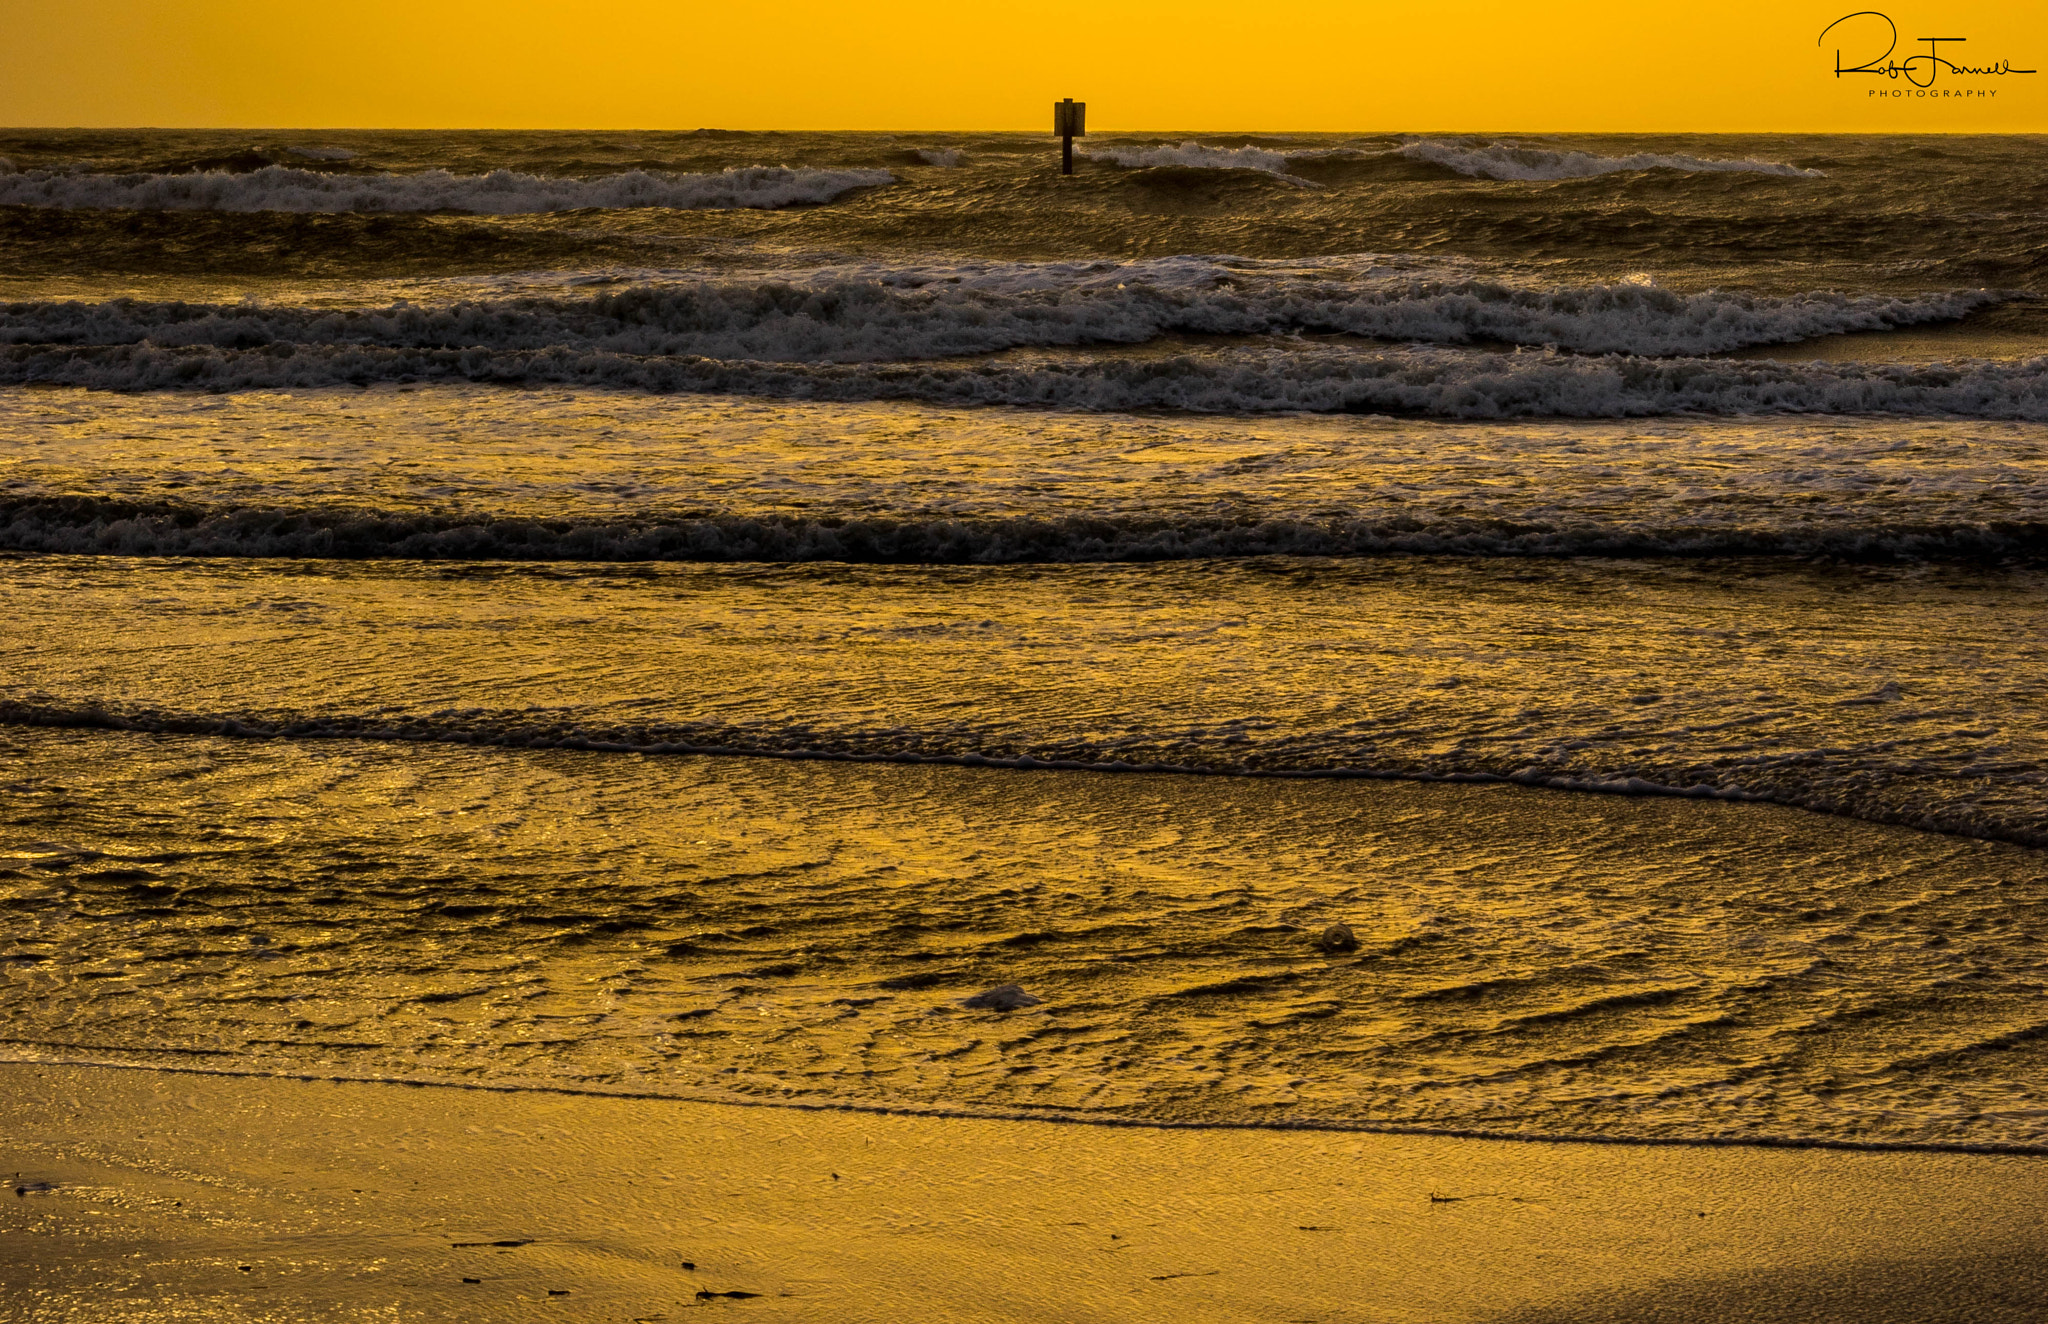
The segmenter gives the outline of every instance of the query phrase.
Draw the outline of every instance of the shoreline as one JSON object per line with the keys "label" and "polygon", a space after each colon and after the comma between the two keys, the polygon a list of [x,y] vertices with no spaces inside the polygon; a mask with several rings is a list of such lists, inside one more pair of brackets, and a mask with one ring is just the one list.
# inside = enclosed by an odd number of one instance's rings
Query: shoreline
{"label": "shoreline", "polygon": [[1521,1133],[1478,1128],[1385,1124],[1336,1118],[1268,1121],[1155,1119],[1140,1116],[1090,1115],[1073,1110],[828,1099],[772,1098],[703,1090],[664,1092],[527,1082],[496,1082],[304,1071],[214,1068],[108,1060],[0,1057],[0,1071],[17,1067],[136,1072],[237,1080],[376,1086],[520,1096],[562,1097],[951,1121],[1014,1123],[1127,1130],[1348,1135],[1477,1141],[1533,1145],[1583,1145],[1691,1149],[1740,1149],[2048,1158],[2048,1143],[2010,1142],[1861,1141],[1798,1136],[1672,1136],[1588,1133]]}
{"label": "shoreline", "polygon": [[560,1094],[547,1095],[0,1063],[0,1125],[17,1194],[0,1204],[0,1282],[36,1322],[135,1319],[478,1319],[655,1320],[709,1305],[790,1320],[1225,1320],[1595,1322],[2034,1320],[2048,1307],[2047,1165],[2022,1157],[1503,1141],[1325,1132],[1086,1127]]}

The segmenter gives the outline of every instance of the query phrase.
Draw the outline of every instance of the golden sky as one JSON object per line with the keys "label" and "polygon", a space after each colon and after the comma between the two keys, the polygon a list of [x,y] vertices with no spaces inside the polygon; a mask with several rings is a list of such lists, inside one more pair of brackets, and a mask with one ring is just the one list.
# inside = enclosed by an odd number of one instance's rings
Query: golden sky
{"label": "golden sky", "polygon": [[[1902,61],[1925,35],[1969,39],[1942,52],[1957,64],[2008,62],[2039,74],[1961,79],[1943,70],[1926,98],[1903,79],[1833,76],[1836,45],[1853,65],[1884,50],[1883,26],[1867,18],[1817,46],[1822,29],[1868,0],[1738,0],[1734,3],[1504,3],[1500,0],[1288,0],[1119,0],[1063,5],[887,0],[861,5],[804,0],[558,2],[554,0],[0,0],[0,124],[22,126],[1042,129],[1057,96],[1087,100],[1090,132],[1163,130],[1876,131],[2048,132],[2048,5],[2036,0],[1877,0],[1899,29]],[[1996,96],[1940,97],[1961,88]]]}

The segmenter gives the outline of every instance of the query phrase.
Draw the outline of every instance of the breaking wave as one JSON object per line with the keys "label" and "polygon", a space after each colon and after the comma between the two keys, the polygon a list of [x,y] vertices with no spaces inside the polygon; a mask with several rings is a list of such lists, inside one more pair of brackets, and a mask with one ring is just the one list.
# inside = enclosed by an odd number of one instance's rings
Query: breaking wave
{"label": "breaking wave", "polygon": [[1347,160],[1367,164],[1396,157],[1446,169],[1465,176],[1517,182],[1548,181],[1663,169],[1691,173],[1749,173],[1798,178],[1824,178],[1824,171],[1753,159],[1704,159],[1686,155],[1638,153],[1620,157],[1530,146],[1509,140],[1480,143],[1423,139],[1403,144],[1387,153],[1344,148],[1283,152],[1250,145],[1232,148],[1187,141],[1177,144],[1093,146],[1081,152],[1086,158],[1128,168],[1240,169],[1262,171],[1308,188],[1319,185],[1292,172],[1305,165]]}
{"label": "breaking wave", "polygon": [[42,383],[120,390],[192,389],[221,391],[429,381],[595,387],[657,392],[696,392],[819,400],[908,400],[951,405],[1011,405],[1093,411],[1352,412],[1476,419],[1523,417],[1638,417],[1671,414],[1870,414],[2048,421],[2048,357],[2019,362],[1970,361],[1927,365],[1589,357],[1541,350],[1499,354],[1428,348],[1267,350],[1252,348],[1146,358],[1108,355],[1046,356],[1031,362],[820,364],[645,355],[559,346],[528,350],[276,343],[243,349],[145,344],[0,346],[0,385]]}
{"label": "breaking wave", "polygon": [[1100,146],[1087,149],[1080,154],[1087,158],[1129,168],[1177,167],[1203,169],[1251,169],[1277,175],[1308,187],[1310,182],[1288,174],[1289,155],[1253,146],[1234,148],[1211,147],[1188,140],[1178,145],[1130,146]]}
{"label": "breaking wave", "polygon": [[994,264],[984,267],[841,270],[643,285],[587,296],[490,299],[436,306],[409,303],[348,310],[243,304],[46,302],[0,305],[0,345],[272,348],[286,346],[485,351],[543,349],[811,363],[927,359],[1029,348],[1140,343],[1175,335],[1244,336],[1336,334],[1431,344],[1494,342],[1593,353],[1700,355],[1850,332],[1882,331],[1961,318],[2017,296],[1983,289],[1893,296],[1814,292],[1778,297],[1712,290],[1683,294],[1644,282],[1533,289],[1495,280],[1371,269],[1350,278],[1246,270],[1225,259],[1169,259],[1101,264]]}
{"label": "breaking wave", "polygon": [[1824,171],[1759,160],[1702,159],[1690,156],[1638,153],[1622,157],[1608,157],[1577,151],[1531,147],[1507,140],[1475,145],[1426,139],[1403,145],[1395,151],[1405,158],[1439,165],[1468,176],[1519,182],[1548,181],[1660,169],[1688,172],[1747,173],[1804,178],[1824,178]]}
{"label": "breaking wave", "polygon": [[0,204],[34,207],[249,212],[413,212],[447,210],[491,214],[527,214],[598,208],[769,209],[829,202],[851,190],[893,183],[888,170],[748,167],[698,174],[667,174],[638,170],[589,180],[524,174],[503,169],[472,177],[435,169],[416,174],[347,174],[270,165],[253,171],[107,175],[38,170],[0,176]]}

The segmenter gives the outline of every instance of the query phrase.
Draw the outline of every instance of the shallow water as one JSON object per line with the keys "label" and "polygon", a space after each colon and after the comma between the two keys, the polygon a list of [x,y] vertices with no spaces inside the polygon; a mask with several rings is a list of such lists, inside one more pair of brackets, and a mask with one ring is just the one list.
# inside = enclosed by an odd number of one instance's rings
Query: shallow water
{"label": "shallow water", "polygon": [[[176,740],[57,732],[8,738],[36,775],[16,786],[9,836],[63,835],[17,848],[2,888],[18,926],[7,957],[11,1047],[49,1057],[170,1063],[212,1069],[353,1074],[1162,1120],[1359,1123],[1530,1133],[2030,1144],[2042,1139],[2043,883],[2032,851],[1766,808],[1483,788],[997,772],[752,760]],[[1011,1014],[961,1008],[962,996],[1021,981],[1045,1002]],[[1325,957],[1310,940],[1338,918],[1355,927],[1360,951]]]}
{"label": "shallow water", "polygon": [[440,386],[198,395],[109,395],[70,390],[0,393],[0,548],[35,551],[278,556],[429,556],[480,559],[985,562],[1179,559],[1235,555],[1375,553],[1826,556],[1861,561],[2038,562],[2048,545],[2048,435],[2037,425],[1980,421],[1751,417],[1487,424],[1381,418],[1230,417],[821,403]]}
{"label": "shallow water", "polygon": [[1414,777],[1485,777],[1559,786],[1774,801],[1869,819],[2040,845],[2048,792],[2037,712],[2048,670],[2038,625],[2039,573],[1718,563],[1275,559],[1068,567],[638,566],[36,557],[5,562],[12,622],[6,721],[84,729],[270,733],[448,743],[653,749]]}

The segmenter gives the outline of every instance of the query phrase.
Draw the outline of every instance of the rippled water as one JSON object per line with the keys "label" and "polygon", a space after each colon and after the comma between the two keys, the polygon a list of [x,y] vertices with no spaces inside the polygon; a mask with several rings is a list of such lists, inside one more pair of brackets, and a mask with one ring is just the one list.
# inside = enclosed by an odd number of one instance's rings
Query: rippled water
{"label": "rippled water", "polygon": [[957,568],[539,566],[46,557],[9,563],[12,684],[0,718],[28,725],[461,743],[1189,768],[1202,770],[1498,778],[1543,784],[1775,802],[2040,845],[2048,793],[2037,708],[2047,679],[2039,575],[1733,564],[1513,563],[1434,560],[1193,562],[1168,566]]}
{"label": "rippled water", "polygon": [[[2043,884],[2032,852],[1773,809],[1476,788],[1027,774],[734,760],[165,740],[65,733],[10,735],[36,774],[13,787],[10,834],[63,833],[16,847],[0,888],[12,920],[13,1047],[102,1060],[1168,1120],[1385,1124],[1549,1133],[2026,1143],[2042,1138]],[[958,999],[1015,980],[1045,999],[1022,1013],[970,1011]],[[1309,939],[1340,917],[1359,934],[1360,951],[1325,957]]]}
{"label": "rippled water", "polygon": [[[1510,1133],[2025,1146],[2043,1143],[2041,849],[2048,844],[2042,566],[2048,497],[2038,140],[1097,138],[1069,181],[1037,139],[954,135],[32,134],[0,140],[0,601],[0,1021],[15,1056],[1153,1120],[1415,1126]],[[1044,1001],[1009,1014],[963,1008],[968,994],[1018,981]],[[1357,929],[1359,951],[1325,955],[1312,939],[1335,920]]]}
{"label": "rippled water", "polygon": [[1387,419],[1233,418],[778,403],[740,398],[389,388],[201,397],[18,393],[0,420],[0,546],[39,551],[278,556],[318,555],[541,559],[979,562],[1166,559],[1269,553],[1447,553],[1831,556],[1864,561],[2040,559],[2048,504],[2048,434],[2036,425],[1938,420],[1745,418],[1485,425]]}

